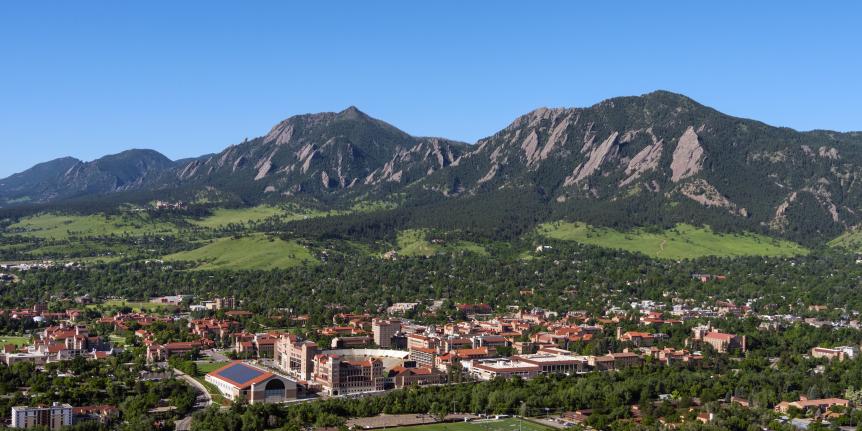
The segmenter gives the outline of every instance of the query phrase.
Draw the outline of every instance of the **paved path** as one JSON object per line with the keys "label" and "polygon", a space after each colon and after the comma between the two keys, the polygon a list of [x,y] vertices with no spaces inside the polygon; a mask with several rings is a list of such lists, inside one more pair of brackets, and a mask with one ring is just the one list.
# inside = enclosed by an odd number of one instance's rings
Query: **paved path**
{"label": "paved path", "polygon": [[221,351],[214,349],[201,350],[201,354],[210,358],[214,362],[228,362],[232,360]]}
{"label": "paved path", "polygon": [[[199,391],[198,398],[194,406],[194,411],[208,408],[212,403],[212,398],[209,392],[205,386],[195,379],[179,370],[174,368],[175,376],[183,380]],[[187,431],[191,429],[192,412],[187,416],[175,422],[176,430],[179,431]],[[203,397],[203,402],[199,401]]]}

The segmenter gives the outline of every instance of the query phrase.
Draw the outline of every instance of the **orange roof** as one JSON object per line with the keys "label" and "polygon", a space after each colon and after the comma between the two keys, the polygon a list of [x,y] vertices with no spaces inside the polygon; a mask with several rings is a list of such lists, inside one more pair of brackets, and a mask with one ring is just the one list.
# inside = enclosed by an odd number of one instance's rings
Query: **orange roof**
{"label": "orange roof", "polygon": [[703,339],[710,338],[725,341],[729,341],[736,337],[734,336],[736,335],[722,333],[718,332],[710,332],[705,335]]}

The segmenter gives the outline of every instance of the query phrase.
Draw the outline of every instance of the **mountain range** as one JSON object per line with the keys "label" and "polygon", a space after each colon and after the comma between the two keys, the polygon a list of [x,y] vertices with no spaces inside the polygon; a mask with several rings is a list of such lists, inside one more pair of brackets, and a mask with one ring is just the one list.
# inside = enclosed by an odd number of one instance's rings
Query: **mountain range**
{"label": "mountain range", "polygon": [[641,225],[689,222],[757,230],[787,237],[831,237],[859,223],[862,215],[862,132],[841,133],[821,130],[802,132],[724,114],[676,93],[658,91],[640,96],[611,98],[586,108],[540,108],[515,119],[508,127],[471,145],[438,137],[414,137],[351,106],[341,112],[297,115],[278,123],[266,135],[227,147],[219,153],[174,162],[154,150],[130,150],[88,162],[67,157],[42,163],[0,181],[0,206],[51,203],[77,198],[123,194],[133,199],[134,192],[167,193],[193,200],[204,192],[248,203],[279,202],[302,197],[330,205],[359,198],[414,202],[421,200],[462,200],[502,192],[529,195],[561,215],[603,224]]}

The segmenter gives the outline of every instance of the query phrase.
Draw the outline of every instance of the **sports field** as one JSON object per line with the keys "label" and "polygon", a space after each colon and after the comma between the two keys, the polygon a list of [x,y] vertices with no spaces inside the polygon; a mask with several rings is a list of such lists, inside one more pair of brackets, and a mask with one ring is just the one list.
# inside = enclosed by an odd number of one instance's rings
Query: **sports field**
{"label": "sports field", "polygon": [[10,344],[14,345],[19,347],[27,345],[30,343],[31,337],[27,336],[12,336],[2,335],[0,338],[0,346]]}

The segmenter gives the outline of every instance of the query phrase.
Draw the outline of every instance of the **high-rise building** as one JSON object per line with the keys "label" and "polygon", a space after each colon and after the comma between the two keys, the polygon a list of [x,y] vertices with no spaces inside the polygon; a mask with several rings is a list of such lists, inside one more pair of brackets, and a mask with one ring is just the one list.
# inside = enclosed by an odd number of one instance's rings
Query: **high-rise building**
{"label": "high-rise building", "polygon": [[318,347],[314,342],[306,340],[301,342],[294,334],[280,337],[276,342],[274,356],[275,362],[278,367],[290,376],[302,380],[307,381],[311,379],[314,371],[314,358],[318,353]]}
{"label": "high-rise building", "polygon": [[397,320],[384,320],[374,319],[372,322],[372,331],[375,344],[376,344],[382,348],[390,348],[392,345],[392,338],[401,330],[401,322]]}

